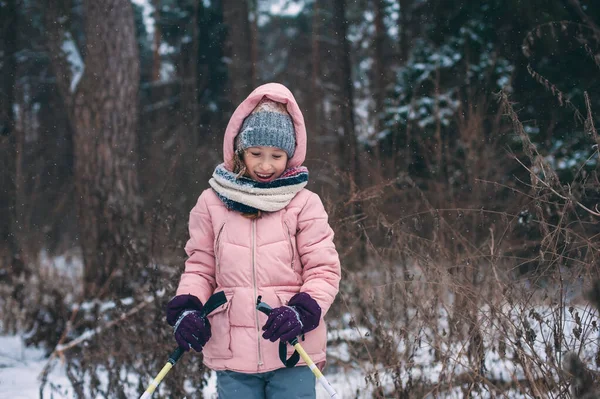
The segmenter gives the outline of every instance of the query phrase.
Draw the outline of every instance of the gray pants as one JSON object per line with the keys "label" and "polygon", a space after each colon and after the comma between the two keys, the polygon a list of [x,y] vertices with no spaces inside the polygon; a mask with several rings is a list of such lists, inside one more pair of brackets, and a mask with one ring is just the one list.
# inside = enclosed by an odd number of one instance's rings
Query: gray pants
{"label": "gray pants", "polygon": [[316,381],[315,377],[311,370],[306,366],[287,368],[278,369],[270,372],[252,374],[233,372],[235,371],[216,371],[218,399],[277,399],[281,398],[290,399],[298,398],[307,399],[316,399],[316,391],[315,387]]}

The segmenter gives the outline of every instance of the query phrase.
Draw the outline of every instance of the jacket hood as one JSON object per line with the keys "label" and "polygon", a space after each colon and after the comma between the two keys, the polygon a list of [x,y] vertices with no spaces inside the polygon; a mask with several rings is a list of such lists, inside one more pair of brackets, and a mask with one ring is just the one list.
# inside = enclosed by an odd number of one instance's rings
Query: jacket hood
{"label": "jacket hood", "polygon": [[293,120],[296,140],[296,148],[293,156],[288,160],[287,167],[289,168],[301,166],[305,160],[307,139],[304,119],[299,107],[293,95],[289,89],[283,85],[278,83],[269,83],[257,87],[235,110],[230,119],[225,132],[223,147],[224,164],[229,171],[233,171],[234,142],[245,118],[251,113],[262,98],[266,97],[274,101],[285,104],[288,112]]}

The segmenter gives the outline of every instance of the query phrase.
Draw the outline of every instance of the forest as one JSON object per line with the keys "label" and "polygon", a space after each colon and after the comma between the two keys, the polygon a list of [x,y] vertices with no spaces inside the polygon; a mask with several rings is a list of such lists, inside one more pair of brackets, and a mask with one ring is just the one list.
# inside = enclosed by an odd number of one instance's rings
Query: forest
{"label": "forest", "polygon": [[[174,294],[184,266],[189,214],[223,156],[223,134],[234,109],[257,85],[280,82],[292,91],[304,115],[308,137],[309,188],[320,196],[328,213],[342,267],[340,291],[326,318],[329,330],[326,376],[343,398],[600,398],[600,133],[600,1],[583,0],[0,0],[0,336],[21,336],[26,345],[42,349],[46,360],[39,378],[39,398],[120,398],[140,396],[176,344],[163,309]],[[212,372],[202,365],[200,354],[187,354],[163,381],[154,398],[211,398]],[[52,375],[61,369],[70,385],[53,384]]]}

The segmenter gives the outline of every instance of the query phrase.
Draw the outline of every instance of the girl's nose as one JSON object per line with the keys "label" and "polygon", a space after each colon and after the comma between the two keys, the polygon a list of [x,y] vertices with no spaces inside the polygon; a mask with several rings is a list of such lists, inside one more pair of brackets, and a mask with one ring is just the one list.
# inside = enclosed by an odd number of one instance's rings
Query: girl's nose
{"label": "girl's nose", "polygon": [[266,161],[263,161],[258,164],[259,169],[266,171],[268,171],[272,169],[272,166],[270,162]]}

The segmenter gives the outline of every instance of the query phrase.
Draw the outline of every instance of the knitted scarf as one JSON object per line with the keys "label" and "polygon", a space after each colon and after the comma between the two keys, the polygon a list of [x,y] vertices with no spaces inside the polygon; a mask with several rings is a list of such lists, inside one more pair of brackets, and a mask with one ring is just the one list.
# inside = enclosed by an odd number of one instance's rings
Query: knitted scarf
{"label": "knitted scarf", "polygon": [[283,209],[308,182],[308,169],[303,166],[287,169],[279,178],[266,183],[258,182],[246,177],[239,177],[225,168],[223,164],[219,164],[216,168],[209,183],[218,196],[223,202],[227,208],[244,213],[255,213],[259,211],[273,212]]}

